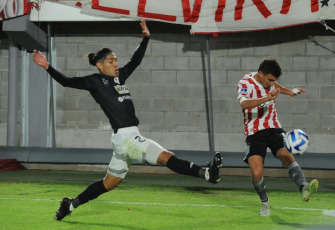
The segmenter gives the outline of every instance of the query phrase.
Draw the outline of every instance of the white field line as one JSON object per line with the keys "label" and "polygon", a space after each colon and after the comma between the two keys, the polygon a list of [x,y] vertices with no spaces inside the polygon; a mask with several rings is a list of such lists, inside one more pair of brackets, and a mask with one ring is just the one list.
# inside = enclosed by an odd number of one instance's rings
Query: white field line
{"label": "white field line", "polygon": [[[180,204],[158,203],[154,203],[132,202],[110,201],[91,201],[95,203],[117,204],[133,205],[160,206],[182,206],[203,207],[213,207],[234,208],[259,208],[259,206],[239,206],[229,205],[225,205],[197,204]],[[335,210],[324,209],[306,208],[283,207],[272,207],[271,205],[271,209],[286,210],[293,210],[314,211],[321,211],[325,214],[328,215],[335,216]],[[0,197],[0,200],[10,200],[31,201],[39,201],[54,202],[58,202],[61,200],[51,199],[27,198],[12,198]]]}

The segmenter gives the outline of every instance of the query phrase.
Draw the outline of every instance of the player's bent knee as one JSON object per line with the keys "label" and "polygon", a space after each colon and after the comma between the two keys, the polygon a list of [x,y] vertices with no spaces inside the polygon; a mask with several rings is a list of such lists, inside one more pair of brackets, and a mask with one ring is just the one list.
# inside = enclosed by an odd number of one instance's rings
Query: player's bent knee
{"label": "player's bent knee", "polygon": [[103,180],[104,187],[109,191],[114,189],[117,188],[120,183],[121,183],[122,179],[123,178],[112,176],[111,174],[107,174],[105,178]]}
{"label": "player's bent knee", "polygon": [[254,182],[258,182],[262,180],[263,176],[263,172],[259,170],[257,171],[253,171],[252,174],[252,181]]}
{"label": "player's bent knee", "polygon": [[277,158],[281,161],[284,166],[284,167],[288,167],[291,163],[295,162],[295,161],[294,157],[285,150],[281,151],[278,151],[277,154]]}
{"label": "player's bent knee", "polygon": [[119,184],[120,183],[114,184],[116,183],[107,183],[109,182],[105,183],[104,181],[104,185],[107,191],[108,190],[109,191],[117,188]]}
{"label": "player's bent knee", "polygon": [[119,186],[117,185],[105,185],[106,190],[110,191],[115,189]]}
{"label": "player's bent knee", "polygon": [[259,175],[253,175],[252,179],[252,183],[256,182],[260,182],[262,180],[263,176],[261,174]]}
{"label": "player's bent knee", "polygon": [[157,163],[160,164],[166,165],[167,161],[171,158],[170,157],[174,156],[174,153],[168,151],[164,151],[158,156],[157,161]]}

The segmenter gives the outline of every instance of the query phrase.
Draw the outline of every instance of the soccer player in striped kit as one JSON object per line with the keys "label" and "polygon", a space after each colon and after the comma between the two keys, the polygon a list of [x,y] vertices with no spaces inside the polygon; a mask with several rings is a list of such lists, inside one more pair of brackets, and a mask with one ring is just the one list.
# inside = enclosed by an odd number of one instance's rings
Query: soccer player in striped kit
{"label": "soccer player in striped kit", "polygon": [[312,180],[310,183],[306,182],[305,177],[301,168],[292,155],[285,149],[283,140],[284,131],[277,116],[275,100],[280,93],[294,97],[306,91],[300,88],[292,90],[282,86],[276,82],[282,73],[281,68],[276,59],[272,57],[267,57],[262,60],[259,66],[258,71],[246,74],[243,79],[238,82],[238,100],[242,109],[245,127],[244,131],[246,136],[246,154],[244,160],[250,167],[252,179],[252,183],[260,198],[261,202],[260,216],[270,216],[270,210],[269,199],[266,193],[265,182],[263,175],[263,169],[267,148],[269,148],[274,156],[282,162],[283,166],[287,168],[290,176],[298,187],[302,194],[302,200],[306,202],[310,199],[311,195],[317,190],[319,185],[316,179]]}

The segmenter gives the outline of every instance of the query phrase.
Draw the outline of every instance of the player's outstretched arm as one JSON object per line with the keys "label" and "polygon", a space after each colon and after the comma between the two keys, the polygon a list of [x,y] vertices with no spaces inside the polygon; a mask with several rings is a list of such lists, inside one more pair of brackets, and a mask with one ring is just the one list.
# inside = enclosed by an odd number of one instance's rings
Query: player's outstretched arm
{"label": "player's outstretched arm", "polygon": [[142,19],[140,23],[142,29],[142,33],[147,37],[150,37],[150,33],[148,28],[146,24],[146,20],[144,19]]}
{"label": "player's outstretched arm", "polygon": [[307,92],[304,89],[300,88],[289,89],[284,87],[277,83],[274,83],[275,88],[278,89],[276,88],[280,89],[280,93],[291,96],[291,97],[299,95],[299,94]]}
{"label": "player's outstretched arm", "polygon": [[64,75],[55,69],[51,66],[49,64],[46,57],[39,51],[34,50],[33,53],[33,59],[36,64],[44,68],[49,73],[51,77],[63,86],[65,87],[69,87],[79,89],[87,89],[86,81],[85,81],[84,77],[79,77],[71,78]]}
{"label": "player's outstretched arm", "polygon": [[36,64],[42,67],[47,70],[49,68],[49,64],[46,57],[39,51],[34,50],[33,53],[33,59]]}

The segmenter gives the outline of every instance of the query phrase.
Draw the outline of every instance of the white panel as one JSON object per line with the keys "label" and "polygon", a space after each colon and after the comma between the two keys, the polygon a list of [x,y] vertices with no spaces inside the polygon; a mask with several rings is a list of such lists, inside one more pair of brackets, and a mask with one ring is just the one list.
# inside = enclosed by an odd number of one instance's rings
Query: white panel
{"label": "white panel", "polygon": [[81,8],[68,5],[44,1],[40,3],[40,10],[36,10],[34,7],[32,11],[31,10],[30,19],[32,21],[36,21],[34,22],[41,21],[48,22],[57,21],[113,21],[116,19],[107,18],[105,17],[93,16],[81,13]]}

